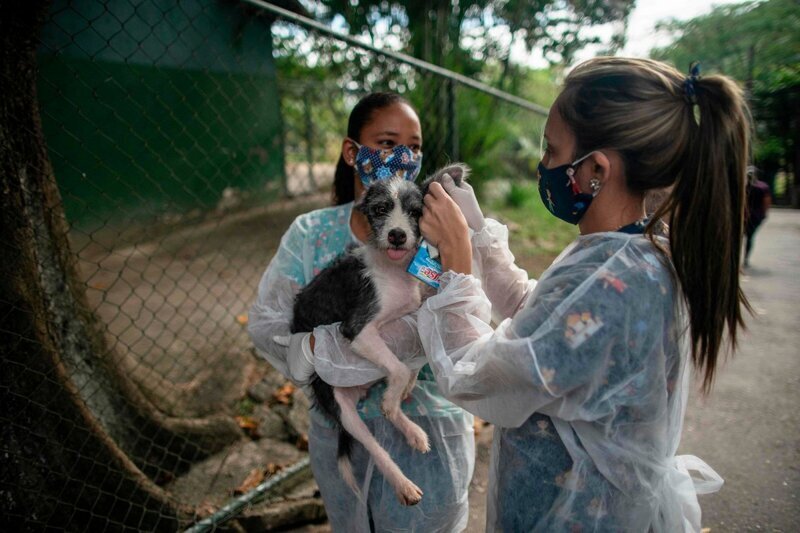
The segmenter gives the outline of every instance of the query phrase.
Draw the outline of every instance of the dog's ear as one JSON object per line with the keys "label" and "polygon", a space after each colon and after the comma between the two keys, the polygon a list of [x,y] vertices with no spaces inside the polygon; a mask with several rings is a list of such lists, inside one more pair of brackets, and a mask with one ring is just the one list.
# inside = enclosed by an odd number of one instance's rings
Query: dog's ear
{"label": "dog's ear", "polygon": [[460,186],[463,180],[467,179],[471,170],[469,166],[464,163],[452,163],[438,170],[432,175],[425,179],[420,186],[423,196],[427,194],[430,184],[435,181],[441,183],[442,179],[445,174],[449,174],[456,186]]}

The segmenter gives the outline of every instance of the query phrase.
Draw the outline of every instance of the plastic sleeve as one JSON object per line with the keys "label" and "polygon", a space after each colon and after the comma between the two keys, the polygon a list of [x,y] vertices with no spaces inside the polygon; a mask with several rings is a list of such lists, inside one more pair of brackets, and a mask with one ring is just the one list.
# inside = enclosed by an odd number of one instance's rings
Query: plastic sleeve
{"label": "plastic sleeve", "polygon": [[[504,320],[495,330],[491,327],[488,316],[490,305],[478,280],[471,276],[449,272],[442,275],[440,293],[426,301],[419,313],[420,335],[440,389],[447,398],[480,417],[501,426],[517,427],[536,411],[565,420],[594,420],[613,412],[611,388],[623,387],[640,369],[636,368],[642,361],[627,361],[628,346],[639,318],[626,308],[626,301],[607,284],[602,276],[608,270],[593,266],[588,271],[578,268],[549,277],[530,298],[529,303],[512,318]],[[645,334],[636,341],[656,343],[664,317],[653,311],[641,331],[654,331],[652,340]]]}
{"label": "plastic sleeve", "polygon": [[508,246],[508,228],[495,220],[487,218],[485,226],[472,237],[473,256],[482,280],[485,293],[492,305],[492,311],[494,320],[499,323],[504,319],[511,317],[524,305],[527,299],[536,287],[536,280],[529,279],[527,272],[515,265],[515,259]]}

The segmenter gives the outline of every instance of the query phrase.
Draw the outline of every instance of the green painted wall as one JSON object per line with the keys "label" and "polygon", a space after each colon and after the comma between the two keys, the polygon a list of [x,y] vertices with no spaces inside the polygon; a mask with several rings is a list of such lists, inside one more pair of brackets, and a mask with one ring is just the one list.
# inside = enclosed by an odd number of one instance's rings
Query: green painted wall
{"label": "green painted wall", "polygon": [[130,2],[55,2],[40,47],[39,95],[45,136],[69,221],[80,228],[141,222],[216,206],[225,187],[233,187],[255,196],[263,195],[269,183],[283,178],[283,152],[279,98],[271,50],[270,22],[238,10],[236,2],[172,2],[149,0],[134,3],[133,11]]}

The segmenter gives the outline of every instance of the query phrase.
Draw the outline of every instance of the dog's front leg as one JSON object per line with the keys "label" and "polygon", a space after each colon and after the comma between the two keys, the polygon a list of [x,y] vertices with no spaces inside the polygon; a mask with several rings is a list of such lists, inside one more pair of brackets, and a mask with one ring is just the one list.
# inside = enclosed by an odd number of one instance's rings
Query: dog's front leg
{"label": "dog's front leg", "polygon": [[387,373],[387,388],[382,401],[382,409],[385,416],[403,433],[409,445],[422,452],[428,452],[430,448],[427,435],[423,429],[413,422],[401,411],[400,404],[403,398],[409,394],[408,388],[414,376],[409,368],[398,360],[379,335],[378,330],[373,323],[368,323],[351,341],[352,348],[359,355],[385,369]]}

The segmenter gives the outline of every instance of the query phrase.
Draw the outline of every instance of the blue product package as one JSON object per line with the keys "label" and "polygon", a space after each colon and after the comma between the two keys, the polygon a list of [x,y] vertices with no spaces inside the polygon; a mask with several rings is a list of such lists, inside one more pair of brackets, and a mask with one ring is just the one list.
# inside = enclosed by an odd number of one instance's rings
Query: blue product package
{"label": "blue product package", "polygon": [[[434,288],[439,288],[439,279],[442,273],[442,267],[440,262],[433,257],[427,241],[423,240],[420,244],[418,251],[407,268],[407,272]],[[434,254],[438,256],[438,249]]]}

